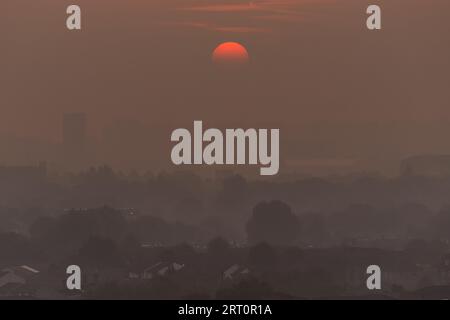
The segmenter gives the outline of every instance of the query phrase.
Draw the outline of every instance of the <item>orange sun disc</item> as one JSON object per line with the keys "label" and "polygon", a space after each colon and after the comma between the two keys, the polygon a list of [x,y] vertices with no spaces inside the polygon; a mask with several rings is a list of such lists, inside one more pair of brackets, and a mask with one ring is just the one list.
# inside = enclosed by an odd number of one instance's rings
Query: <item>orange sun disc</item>
{"label": "orange sun disc", "polygon": [[214,51],[212,55],[212,59],[214,63],[221,65],[239,65],[246,64],[249,60],[249,55],[247,49],[242,45],[236,42],[227,42],[219,45]]}

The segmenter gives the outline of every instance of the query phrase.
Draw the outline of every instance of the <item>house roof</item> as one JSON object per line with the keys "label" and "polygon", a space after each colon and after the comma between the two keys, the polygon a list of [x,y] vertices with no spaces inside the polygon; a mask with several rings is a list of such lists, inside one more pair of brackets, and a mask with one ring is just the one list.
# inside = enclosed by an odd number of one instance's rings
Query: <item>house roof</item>
{"label": "house roof", "polygon": [[4,268],[4,269],[0,271],[0,276],[4,275],[11,272],[17,275],[18,276],[25,278],[25,279],[36,275],[39,274],[39,271],[33,268],[26,265],[21,265],[23,266],[19,266]]}
{"label": "house roof", "polygon": [[180,264],[175,262],[169,263],[168,263],[159,262],[149,267],[144,270],[145,273],[156,273],[160,275],[161,276],[163,276],[170,270],[177,272],[184,268],[185,266],[184,264]]}
{"label": "house roof", "polygon": [[250,272],[248,268],[237,264],[231,265],[228,269],[223,272],[223,275],[224,279],[232,279],[234,276],[243,275],[249,274]]}
{"label": "house roof", "polygon": [[30,272],[35,274],[39,273],[39,271],[26,265],[23,265],[19,267],[22,268],[22,269]]}

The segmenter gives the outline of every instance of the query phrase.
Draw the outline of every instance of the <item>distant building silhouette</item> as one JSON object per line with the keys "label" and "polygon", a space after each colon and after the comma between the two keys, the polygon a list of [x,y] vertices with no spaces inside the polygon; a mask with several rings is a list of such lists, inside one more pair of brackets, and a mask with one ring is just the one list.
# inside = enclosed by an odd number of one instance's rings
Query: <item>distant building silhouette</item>
{"label": "distant building silhouette", "polygon": [[62,142],[63,161],[65,166],[71,169],[80,169],[86,164],[87,142],[87,116],[83,113],[69,113],[63,115]]}
{"label": "distant building silhouette", "polygon": [[47,166],[45,162],[41,162],[38,166],[0,166],[0,179],[2,186],[3,184],[10,185],[11,183],[18,184],[16,183],[28,184],[39,183],[45,181],[47,174]]}
{"label": "distant building silhouette", "polygon": [[71,152],[81,152],[85,151],[86,143],[86,138],[87,122],[86,115],[82,113],[72,113],[70,114],[65,114],[63,118],[63,145],[65,150]]}
{"label": "distant building silhouette", "polygon": [[413,175],[422,176],[450,176],[450,155],[421,155],[417,156],[410,157],[402,161],[400,170],[400,174],[409,176]]}

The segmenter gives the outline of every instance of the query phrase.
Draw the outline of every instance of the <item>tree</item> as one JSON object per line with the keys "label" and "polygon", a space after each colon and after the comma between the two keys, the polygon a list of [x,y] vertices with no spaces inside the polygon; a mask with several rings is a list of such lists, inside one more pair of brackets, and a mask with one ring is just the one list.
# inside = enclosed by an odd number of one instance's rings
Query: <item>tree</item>
{"label": "tree", "polygon": [[78,257],[85,263],[89,265],[100,267],[115,266],[121,265],[122,261],[119,250],[117,246],[112,240],[105,238],[93,236],[80,248]]}
{"label": "tree", "polygon": [[266,243],[259,243],[249,249],[249,256],[248,256],[250,264],[255,266],[262,267],[270,267],[274,265],[277,261],[278,257],[277,258],[277,253],[271,246]]}
{"label": "tree", "polygon": [[243,280],[231,287],[227,288],[222,288],[217,291],[216,295],[216,299],[221,300],[254,300],[277,299],[290,299],[291,297],[285,294],[280,293],[276,291],[268,284],[262,281],[255,278],[248,278],[250,279]]}
{"label": "tree", "polygon": [[208,250],[208,253],[215,255],[222,255],[228,253],[230,249],[230,245],[228,241],[220,237],[216,237],[209,242],[207,246]]}
{"label": "tree", "polygon": [[52,232],[55,227],[57,223],[56,219],[52,217],[43,216],[36,219],[31,225],[29,229],[30,234],[34,238],[41,239],[47,236]]}
{"label": "tree", "polygon": [[39,258],[38,248],[35,247],[30,239],[20,234],[10,232],[12,233],[0,233],[0,264],[19,263],[23,263],[29,261],[33,261],[33,259]]}
{"label": "tree", "polygon": [[291,208],[286,204],[280,201],[272,201],[270,202],[261,202],[254,207],[252,215],[246,226],[246,229],[249,243],[254,244],[262,242],[266,242],[273,245],[288,245],[293,244],[297,237],[300,229],[300,225],[297,216],[293,214]]}
{"label": "tree", "polygon": [[245,178],[237,174],[226,177],[223,181],[223,188],[220,193],[218,199],[219,204],[222,208],[230,210],[241,206],[246,200],[248,193],[248,184]]}

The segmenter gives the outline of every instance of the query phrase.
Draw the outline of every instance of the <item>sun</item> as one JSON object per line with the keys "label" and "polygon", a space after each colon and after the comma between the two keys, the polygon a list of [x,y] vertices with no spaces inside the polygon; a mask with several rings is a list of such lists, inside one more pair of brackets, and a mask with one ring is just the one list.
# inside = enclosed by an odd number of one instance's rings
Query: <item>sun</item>
{"label": "sun", "polygon": [[216,47],[212,54],[212,60],[215,64],[225,66],[238,66],[247,64],[249,61],[249,54],[246,48],[242,44],[235,42],[225,42]]}

